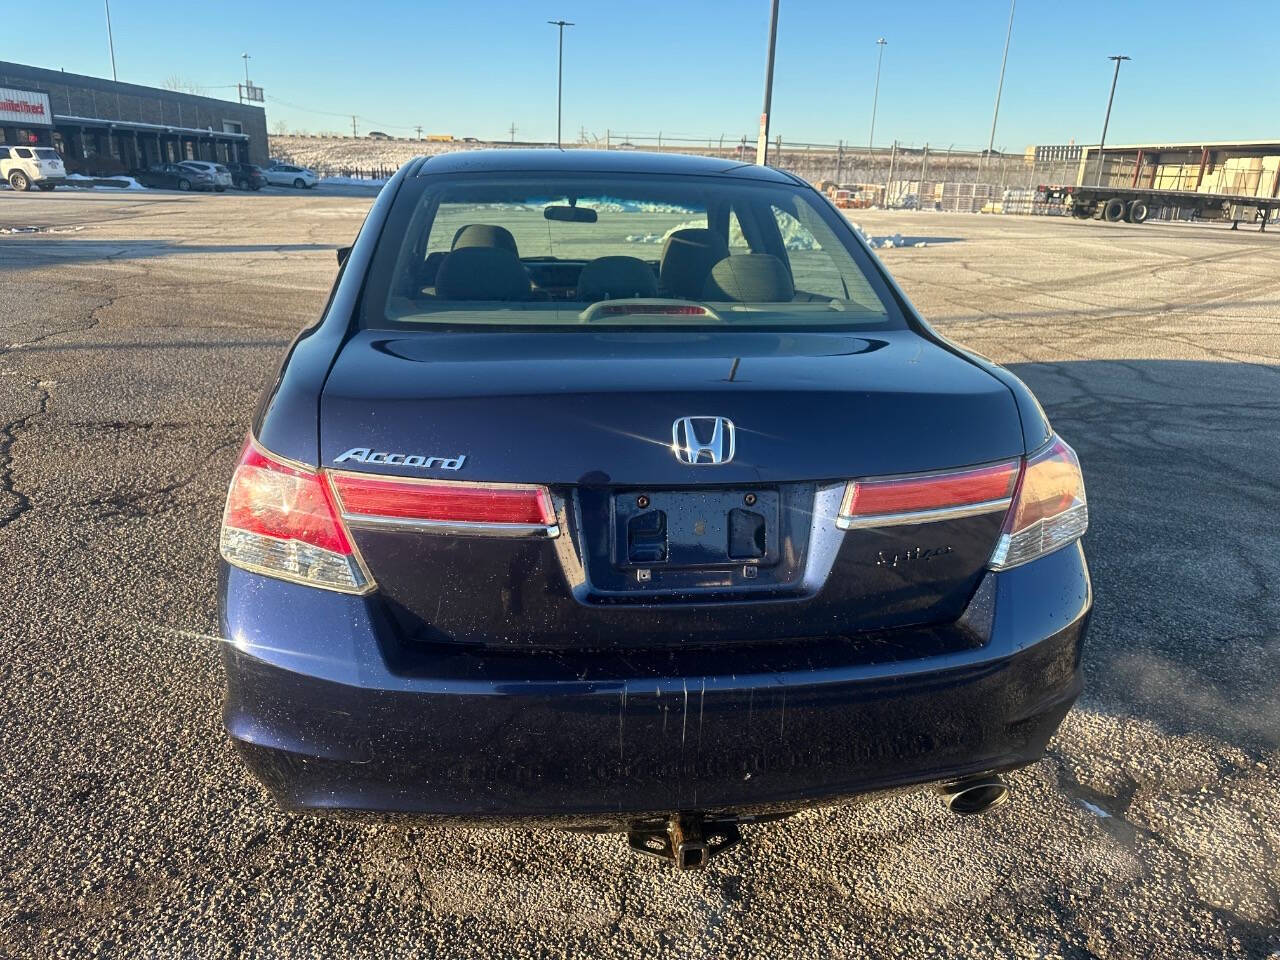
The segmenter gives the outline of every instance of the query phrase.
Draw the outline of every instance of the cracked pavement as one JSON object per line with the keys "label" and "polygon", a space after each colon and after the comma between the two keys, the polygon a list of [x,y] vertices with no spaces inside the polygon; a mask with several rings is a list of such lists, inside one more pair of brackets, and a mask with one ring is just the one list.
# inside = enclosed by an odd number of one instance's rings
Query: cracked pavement
{"label": "cracked pavement", "polygon": [[293,334],[319,312],[335,272],[333,249],[354,237],[370,199],[351,195],[120,195],[61,192],[33,197],[0,195],[0,227],[36,225],[38,232],[0,236],[0,639],[0,957],[123,956],[166,957],[698,956],[824,957],[1271,957],[1280,944],[1280,525],[1280,237],[1218,227],[857,211],[867,232],[956,241],[879,252],[908,294],[942,332],[1010,366],[1031,385],[1084,464],[1093,520],[1087,541],[1097,600],[1085,661],[1087,691],[1040,763],[1011,777],[1013,800],[988,818],[955,819],[927,792],[816,811],[745,831],[747,844],[688,876],[629,854],[620,838],[362,824],[282,815],[241,767],[220,728],[221,671],[214,632],[216,535],[226,482],[259,391]]}

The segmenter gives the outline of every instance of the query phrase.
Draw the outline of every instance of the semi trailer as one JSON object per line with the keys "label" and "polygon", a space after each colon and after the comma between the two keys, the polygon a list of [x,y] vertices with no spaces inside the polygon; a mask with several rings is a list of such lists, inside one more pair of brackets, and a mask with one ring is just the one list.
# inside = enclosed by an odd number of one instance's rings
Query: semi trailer
{"label": "semi trailer", "polygon": [[1142,223],[1163,208],[1175,208],[1191,212],[1194,219],[1231,221],[1233,230],[1241,223],[1258,222],[1264,231],[1269,220],[1277,219],[1280,208],[1280,198],[1134,187],[1107,186],[1043,185],[1038,188],[1038,201],[1064,203],[1073,216],[1082,219],[1090,218],[1118,222]]}

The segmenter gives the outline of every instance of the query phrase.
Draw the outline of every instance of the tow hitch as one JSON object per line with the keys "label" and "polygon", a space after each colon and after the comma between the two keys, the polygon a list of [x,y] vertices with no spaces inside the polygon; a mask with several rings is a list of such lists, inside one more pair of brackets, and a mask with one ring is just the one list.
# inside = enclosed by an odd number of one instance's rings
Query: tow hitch
{"label": "tow hitch", "polygon": [[741,835],[736,822],[732,820],[705,819],[701,814],[676,814],[664,822],[640,824],[635,825],[628,831],[628,843],[633,850],[670,861],[678,868],[684,870],[704,868],[712,858],[741,842]]}

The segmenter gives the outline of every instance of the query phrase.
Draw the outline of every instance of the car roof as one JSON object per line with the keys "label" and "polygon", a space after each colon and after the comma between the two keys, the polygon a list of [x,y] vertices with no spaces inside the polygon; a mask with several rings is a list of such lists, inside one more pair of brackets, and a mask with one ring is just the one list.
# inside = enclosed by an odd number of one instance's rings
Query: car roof
{"label": "car roof", "polygon": [[653,174],[714,176],[719,175],[791,184],[800,182],[790,175],[774,168],[729,159],[683,154],[629,151],[569,150],[547,149],[494,149],[453,151],[420,159],[416,164],[416,176],[462,173],[537,172]]}

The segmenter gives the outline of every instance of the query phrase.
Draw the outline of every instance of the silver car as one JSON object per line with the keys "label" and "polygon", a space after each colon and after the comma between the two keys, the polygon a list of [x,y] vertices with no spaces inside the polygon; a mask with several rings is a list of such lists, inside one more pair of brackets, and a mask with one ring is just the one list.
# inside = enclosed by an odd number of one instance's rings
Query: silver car
{"label": "silver car", "polygon": [[179,165],[204,173],[212,178],[215,191],[223,192],[234,185],[231,171],[223,164],[199,161],[183,161]]}

